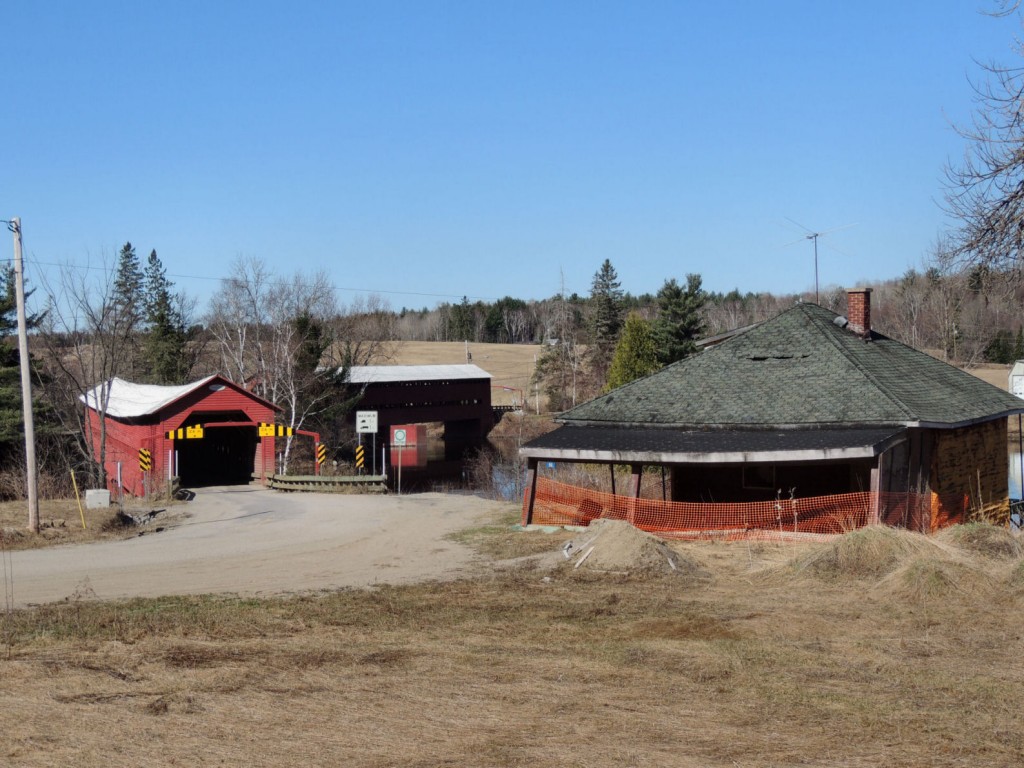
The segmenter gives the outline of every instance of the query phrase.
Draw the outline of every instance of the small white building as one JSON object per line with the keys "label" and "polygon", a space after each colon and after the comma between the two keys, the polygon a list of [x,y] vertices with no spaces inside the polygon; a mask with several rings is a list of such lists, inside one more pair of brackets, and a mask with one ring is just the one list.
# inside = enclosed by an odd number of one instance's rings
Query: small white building
{"label": "small white building", "polygon": [[1024,398],[1024,360],[1017,360],[1013,365],[1009,373],[1008,386],[1009,392],[1019,397]]}

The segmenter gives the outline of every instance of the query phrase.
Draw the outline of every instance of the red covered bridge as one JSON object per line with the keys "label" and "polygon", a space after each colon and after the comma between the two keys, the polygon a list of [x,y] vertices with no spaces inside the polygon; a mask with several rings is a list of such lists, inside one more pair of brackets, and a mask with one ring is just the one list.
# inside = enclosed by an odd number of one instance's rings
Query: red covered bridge
{"label": "red covered bridge", "polygon": [[350,422],[354,423],[356,409],[377,411],[380,432],[387,436],[394,425],[443,423],[446,454],[451,458],[458,458],[466,449],[482,444],[501,414],[495,412],[491,402],[491,375],[474,364],[435,364],[431,365],[389,365],[353,366],[349,373],[349,385],[360,392],[358,404],[349,415]]}
{"label": "red covered bridge", "polygon": [[[145,492],[144,475],[140,465],[140,451],[148,451],[151,463],[149,482],[151,489],[164,487],[169,477],[177,475],[184,486],[248,483],[254,473],[263,478],[274,473],[275,436],[260,436],[258,424],[272,424],[278,407],[220,376],[214,375],[190,384],[175,386],[137,384],[115,378],[94,388],[81,398],[86,407],[86,423],[96,456],[104,463],[110,491],[118,491],[118,469],[122,487],[126,493],[138,496]],[[101,458],[101,438],[105,433],[105,449]],[[173,440],[167,437],[168,432],[175,432]]]}

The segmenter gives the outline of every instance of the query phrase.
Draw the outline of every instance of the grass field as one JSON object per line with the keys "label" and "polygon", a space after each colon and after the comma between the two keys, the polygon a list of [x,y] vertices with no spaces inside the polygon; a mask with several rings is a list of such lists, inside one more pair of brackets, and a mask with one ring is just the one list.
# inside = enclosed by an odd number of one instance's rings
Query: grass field
{"label": "grass field", "polygon": [[[1004,531],[970,528],[938,539],[872,530],[849,535],[837,543],[794,545],[732,543],[675,545],[680,555],[696,565],[686,576],[539,568],[528,560],[482,570],[478,579],[279,599],[173,598],[110,604],[75,601],[7,614],[0,625],[0,763],[14,766],[323,765],[380,766],[1013,766],[1024,763],[1024,643],[1020,617],[1024,602],[1024,569],[1019,542]],[[507,527],[517,514],[511,506],[506,517],[460,536],[487,560],[556,551],[569,534],[513,533]]]}

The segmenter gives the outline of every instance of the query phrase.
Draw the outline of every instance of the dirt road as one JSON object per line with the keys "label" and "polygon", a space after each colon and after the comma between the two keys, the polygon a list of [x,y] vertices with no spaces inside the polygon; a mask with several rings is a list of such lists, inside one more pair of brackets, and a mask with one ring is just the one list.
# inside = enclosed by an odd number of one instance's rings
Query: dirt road
{"label": "dirt road", "polygon": [[[126,540],[10,553],[15,605],[22,606],[78,597],[108,599],[175,594],[226,593],[261,595],[388,583],[402,583],[457,575],[469,566],[473,557],[469,549],[446,539],[447,534],[483,521],[507,505],[468,496],[417,494],[404,497],[281,493],[249,487],[203,489],[185,508],[189,516],[166,529]],[[150,527],[160,526],[159,517]]]}

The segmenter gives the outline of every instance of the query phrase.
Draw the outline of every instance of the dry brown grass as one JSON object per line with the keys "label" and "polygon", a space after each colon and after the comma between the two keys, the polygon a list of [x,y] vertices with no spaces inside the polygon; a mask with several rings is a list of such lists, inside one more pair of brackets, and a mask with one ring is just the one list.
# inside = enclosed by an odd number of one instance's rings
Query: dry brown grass
{"label": "dry brown grass", "polygon": [[[983,601],[962,587],[975,570],[1001,583],[1022,579],[1020,558],[981,558],[969,551],[901,545],[882,575],[860,564],[845,578],[833,569],[763,569],[781,561],[844,562],[832,544],[806,546],[803,560],[784,544],[716,543],[671,545],[706,566],[710,577],[700,581],[517,568],[489,572],[475,579],[270,600],[179,598],[111,603],[68,602],[15,613],[2,619],[6,658],[0,653],[0,764],[23,766],[312,765],[391,766],[1016,766],[1024,762],[1024,647],[1020,619],[1024,593],[993,589]],[[563,534],[511,534],[502,520],[463,536],[485,550],[515,557],[565,540]],[[939,584],[919,590],[881,588],[888,578]]]}
{"label": "dry brown grass", "polygon": [[948,528],[940,532],[936,537],[938,541],[945,542],[986,558],[1007,559],[1020,558],[1024,551],[1020,537],[1009,531],[1006,527],[980,523],[969,523]]}
{"label": "dry brown grass", "polygon": [[147,505],[134,503],[125,509],[136,514],[157,510],[165,510],[146,526],[133,527],[122,525],[118,518],[118,509],[115,505],[104,509],[86,509],[83,497],[81,511],[75,500],[40,500],[40,534],[33,534],[28,529],[28,509],[26,500],[0,502],[0,547],[7,550],[31,549],[66,544],[78,544],[134,536],[160,527],[164,521],[174,515],[177,504],[164,502]]}
{"label": "dry brown grass", "polygon": [[890,573],[910,557],[926,551],[935,555],[938,551],[936,542],[923,536],[913,534],[908,531],[881,526],[870,526],[853,531],[829,543],[813,549],[793,562],[792,566],[799,571],[805,570],[817,576],[837,580],[846,580],[862,578],[880,578]]}

